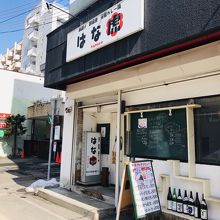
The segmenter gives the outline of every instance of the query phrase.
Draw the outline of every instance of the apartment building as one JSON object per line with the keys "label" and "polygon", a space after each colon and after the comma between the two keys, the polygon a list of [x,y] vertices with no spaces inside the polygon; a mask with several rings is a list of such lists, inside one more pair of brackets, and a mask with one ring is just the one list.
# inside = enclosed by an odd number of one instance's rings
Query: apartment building
{"label": "apartment building", "polygon": [[19,72],[21,71],[21,56],[22,46],[22,42],[17,43],[16,41],[14,44],[14,47],[13,47],[9,49],[8,47],[6,54],[2,55],[1,53],[0,57],[0,68],[3,69]]}
{"label": "apartment building", "polygon": [[46,1],[42,0],[40,4],[26,17],[25,22],[25,31],[23,37],[22,46],[23,44],[21,66],[21,71],[25,73],[30,73],[34,75],[39,75],[43,76],[45,67],[46,52],[47,38],[46,39],[47,34],[54,30],[65,22],[69,18],[68,14],[56,8],[56,7],[60,8],[65,11],[65,10],[61,5],[57,4],[49,9],[47,8]]}

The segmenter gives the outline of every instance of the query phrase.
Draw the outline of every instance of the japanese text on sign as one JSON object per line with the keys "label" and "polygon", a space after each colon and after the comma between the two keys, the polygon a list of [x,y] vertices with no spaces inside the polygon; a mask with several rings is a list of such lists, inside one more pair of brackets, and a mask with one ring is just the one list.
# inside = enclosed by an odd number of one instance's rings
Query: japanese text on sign
{"label": "japanese text on sign", "polygon": [[105,11],[73,31],[68,34],[67,39],[67,56],[66,61],[69,62],[114,42],[124,38],[135,33],[144,29],[144,0],[135,1],[125,0],[113,6],[109,9]]}
{"label": "japanese text on sign", "polygon": [[100,143],[101,135],[98,133],[92,132],[88,132],[87,135],[87,155],[86,172],[86,176],[99,175],[100,173]]}
{"label": "japanese text on sign", "polygon": [[151,213],[160,211],[161,209],[157,191],[154,175],[152,166],[151,161],[141,161],[139,162],[129,163],[130,178],[131,180],[133,191],[133,195],[135,203],[137,218],[141,218]]}

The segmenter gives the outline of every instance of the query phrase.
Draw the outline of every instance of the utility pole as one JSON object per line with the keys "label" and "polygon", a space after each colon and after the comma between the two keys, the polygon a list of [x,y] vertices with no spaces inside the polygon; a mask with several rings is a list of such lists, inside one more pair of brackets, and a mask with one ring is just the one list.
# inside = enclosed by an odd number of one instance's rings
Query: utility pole
{"label": "utility pole", "polygon": [[115,207],[119,206],[118,205],[119,198],[120,180],[120,146],[121,128],[121,91],[118,91],[117,109],[117,134],[116,151],[116,165],[115,188]]}
{"label": "utility pole", "polygon": [[56,104],[57,100],[53,98],[51,100],[51,122],[50,137],[49,151],[48,162],[48,167],[47,180],[50,180],[51,166],[51,158],[52,150],[53,140],[54,134],[53,136],[54,130],[54,117],[56,110]]}

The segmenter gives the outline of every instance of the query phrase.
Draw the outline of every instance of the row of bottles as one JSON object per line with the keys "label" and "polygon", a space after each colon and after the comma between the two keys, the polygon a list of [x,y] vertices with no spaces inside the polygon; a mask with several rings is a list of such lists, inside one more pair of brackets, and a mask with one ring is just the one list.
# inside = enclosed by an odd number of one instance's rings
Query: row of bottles
{"label": "row of bottles", "polygon": [[184,197],[182,197],[180,188],[178,191],[178,195],[176,194],[176,190],[174,187],[173,192],[172,194],[171,189],[169,186],[169,189],[167,197],[167,206],[168,210],[171,210],[179,213],[183,213],[188,215],[193,216],[196,218],[199,218],[203,220],[207,220],[208,218],[208,209],[207,204],[204,198],[204,194],[202,194],[202,200],[200,204],[200,202],[198,193],[196,193],[196,198],[194,199],[192,191],[190,191],[190,195],[188,198],[187,193],[186,189],[184,192]]}

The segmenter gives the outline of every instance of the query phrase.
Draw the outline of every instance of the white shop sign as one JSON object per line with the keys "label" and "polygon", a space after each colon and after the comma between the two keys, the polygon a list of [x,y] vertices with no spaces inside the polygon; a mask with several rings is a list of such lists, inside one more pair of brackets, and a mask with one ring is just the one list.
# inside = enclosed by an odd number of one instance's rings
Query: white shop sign
{"label": "white shop sign", "polygon": [[89,176],[100,175],[100,146],[101,134],[99,133],[91,132],[87,132],[86,143],[86,164],[86,176]]}
{"label": "white shop sign", "polygon": [[92,52],[108,45],[112,43],[120,40],[144,29],[144,0],[125,0],[117,4],[116,4],[110,8],[76,29],[71,32],[67,35],[67,51],[66,62],[69,62]]}

